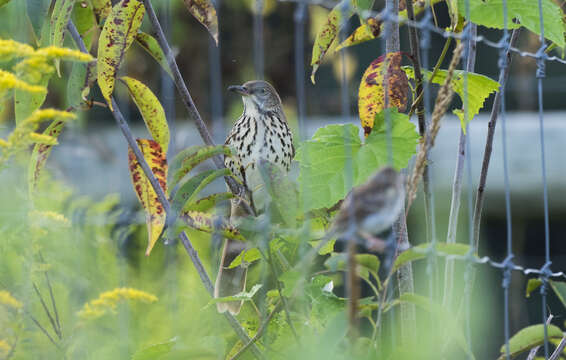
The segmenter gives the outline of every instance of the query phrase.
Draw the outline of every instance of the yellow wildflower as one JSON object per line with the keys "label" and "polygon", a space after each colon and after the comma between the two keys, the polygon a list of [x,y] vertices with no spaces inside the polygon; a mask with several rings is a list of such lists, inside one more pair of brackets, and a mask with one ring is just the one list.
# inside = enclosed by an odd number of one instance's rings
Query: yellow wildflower
{"label": "yellow wildflower", "polygon": [[80,51],[67,48],[56,47],[54,46],[49,46],[36,51],[36,55],[43,56],[50,58],[54,58],[74,61],[89,62],[95,59],[89,54],[80,52]]}
{"label": "yellow wildflower", "polygon": [[5,291],[0,291],[0,305],[4,305],[17,309],[21,308],[23,305],[10,294],[9,292]]}
{"label": "yellow wildflower", "polygon": [[79,311],[78,316],[85,319],[91,319],[99,317],[103,315],[108,311],[114,312],[118,304],[123,301],[127,300],[144,302],[145,303],[152,303],[158,301],[157,297],[149,293],[131,288],[116,288],[116,289],[102,293],[99,297],[84,305],[83,309]]}
{"label": "yellow wildflower", "polygon": [[58,143],[57,139],[52,136],[33,132],[28,135],[31,141],[31,142],[40,144],[49,145],[57,145]]}
{"label": "yellow wildflower", "polygon": [[59,213],[52,211],[38,211],[34,210],[27,215],[32,219],[40,223],[47,221],[54,222],[66,227],[70,226],[70,221],[63,215]]}
{"label": "yellow wildflower", "polygon": [[5,341],[1,339],[0,340],[0,355],[4,356],[8,354],[11,350],[12,349],[10,345]]}
{"label": "yellow wildflower", "polygon": [[8,40],[0,39],[0,59],[3,61],[7,61],[15,57],[20,57],[32,55],[34,51],[32,47],[26,44],[20,43],[13,40]]}
{"label": "yellow wildflower", "polygon": [[19,79],[13,74],[4,70],[0,70],[0,91],[10,90],[14,89],[18,89],[24,91],[35,93],[41,93],[47,91],[45,87],[34,85],[29,84]]}
{"label": "yellow wildflower", "polygon": [[9,142],[5,140],[0,138],[0,147],[9,147],[10,145],[10,143]]}
{"label": "yellow wildflower", "polygon": [[53,109],[40,109],[42,110],[37,110],[32,113],[29,117],[24,120],[24,122],[39,123],[47,119],[54,119],[56,118],[60,120],[67,120],[76,118],[76,115],[70,112]]}

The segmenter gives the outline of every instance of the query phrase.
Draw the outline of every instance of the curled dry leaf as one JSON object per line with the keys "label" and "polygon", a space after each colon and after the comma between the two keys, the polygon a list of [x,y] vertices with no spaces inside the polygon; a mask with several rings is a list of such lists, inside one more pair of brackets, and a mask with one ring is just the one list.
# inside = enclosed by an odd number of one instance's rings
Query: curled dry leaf
{"label": "curled dry leaf", "polygon": [[349,37],[336,47],[335,51],[337,52],[342,49],[351,46],[359,44],[367,41],[372,40],[380,36],[382,28],[382,21],[378,19],[374,18],[369,18],[366,23],[362,23]]}
{"label": "curled dry leaf", "polygon": [[99,87],[111,110],[113,110],[110,98],[114,89],[116,75],[117,71],[121,64],[126,51],[134,40],[142,21],[144,15],[145,9],[142,3],[138,0],[123,0],[116,4],[113,8],[105,23],[99,39],[98,52],[98,65],[97,67]]}
{"label": "curled dry leaf", "polygon": [[203,25],[205,26],[217,44],[218,44],[218,23],[216,11],[213,5],[210,0],[184,0],[185,5],[190,13]]}
{"label": "curled dry leaf", "polygon": [[400,52],[384,54],[372,62],[363,74],[359,88],[358,101],[359,114],[364,132],[366,136],[370,133],[374,126],[374,119],[376,114],[381,112],[384,108],[395,107],[401,111],[405,110],[408,99],[408,79],[406,74],[401,67],[401,60],[402,56]]}
{"label": "curled dry leaf", "polygon": [[[162,233],[166,220],[166,214],[163,206],[160,202],[151,184],[145,175],[131,148],[129,148],[128,155],[128,163],[134,189],[138,198],[146,213],[146,221],[148,232],[148,244],[145,255],[149,256],[150,252]],[[168,167],[165,153],[157,142],[149,139],[136,139],[137,143],[144,157],[165,193],[167,186],[166,180]]]}

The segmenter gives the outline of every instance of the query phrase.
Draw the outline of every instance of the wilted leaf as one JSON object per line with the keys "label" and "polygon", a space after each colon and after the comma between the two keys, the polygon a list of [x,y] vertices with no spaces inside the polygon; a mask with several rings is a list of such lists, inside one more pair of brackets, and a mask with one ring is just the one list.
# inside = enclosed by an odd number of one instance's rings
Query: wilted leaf
{"label": "wilted leaf", "polygon": [[216,146],[192,146],[181,151],[172,160],[170,169],[171,179],[171,184],[175,184],[178,182],[196,166],[206,160],[215,156],[222,155],[230,155],[231,151],[227,146],[221,145]]}
{"label": "wilted leaf", "polygon": [[175,345],[177,341],[177,338],[173,338],[165,342],[151,345],[135,352],[133,355],[131,360],[157,360],[171,352],[172,349]]}
{"label": "wilted leaf", "polygon": [[[379,120],[383,125],[374,129],[364,142],[360,139],[358,127],[352,124],[342,125],[331,125],[318,129],[311,140],[304,142],[298,150],[295,158],[300,164],[299,184],[305,211],[330,207],[343,198],[351,189],[351,185],[356,186],[361,184],[378,169],[388,163],[388,133],[385,126],[385,121]],[[407,115],[398,113],[395,108],[387,109],[391,122],[391,146],[394,168],[399,169],[406,167],[410,158],[414,155],[419,137],[414,124],[409,121]],[[351,166],[352,185],[346,179],[346,167],[349,162]],[[379,113],[381,120],[385,113]]]}
{"label": "wilted leaf", "polygon": [[[38,184],[41,173],[53,146],[44,144],[35,144],[30,160],[28,172],[28,189],[31,199],[33,195]],[[57,139],[63,128],[65,121],[61,120],[54,120],[45,130],[43,134],[50,136]]]}
{"label": "wilted leaf", "polygon": [[[416,260],[423,259],[427,257],[427,251],[431,245],[429,244],[422,244],[411,248],[401,253],[396,259],[394,264],[393,271],[396,271],[400,267],[405,264]],[[470,249],[469,245],[465,244],[455,243],[451,244],[445,243],[437,243],[434,250],[436,254],[441,256],[452,255],[464,256],[468,253]]]}
{"label": "wilted leaf", "polygon": [[181,213],[180,217],[188,226],[197,230],[209,233],[217,232],[225,238],[227,238],[239,241],[247,241],[236,228],[220,217],[216,217],[209,213],[205,213],[193,211],[189,211]]}
{"label": "wilted leaf", "polygon": [[374,126],[375,115],[379,113],[387,107],[397,107],[401,112],[405,110],[408,99],[408,80],[407,76],[401,67],[402,54],[399,52],[385,54],[379,57],[371,63],[364,73],[361,80],[358,97],[358,104],[359,114],[364,132],[366,136],[370,133]]}
{"label": "wilted leaf", "polygon": [[[539,324],[526,327],[522,329],[510,338],[509,342],[510,352],[511,359],[512,358],[523,352],[540,345],[544,343],[544,324]],[[556,325],[548,325],[548,339],[561,339],[563,335],[562,331]],[[500,350],[501,356],[497,359],[502,360],[506,358],[506,347],[504,343]]]}
{"label": "wilted leaf", "polygon": [[[341,26],[342,22],[348,19],[353,15],[353,11],[349,7],[345,14],[347,19],[342,20],[343,10],[343,6],[342,2],[333,8],[331,12],[329,13],[326,21],[322,27],[318,30],[313,47],[312,54],[311,65],[312,67],[311,80],[314,85],[315,81],[315,74],[322,61],[323,58],[329,49],[332,43],[338,35],[340,26]],[[342,0],[347,1],[349,0]]]}
{"label": "wilted leaf", "polygon": [[251,288],[249,292],[247,292],[243,291],[235,295],[224,297],[215,298],[211,299],[207,305],[208,306],[214,304],[223,302],[240,301],[244,301],[251,300],[252,298],[262,286],[262,284],[256,284]]}
{"label": "wilted leaf", "polygon": [[[160,202],[151,184],[145,175],[131,148],[129,148],[128,156],[129,162],[129,168],[135,192],[146,213],[146,221],[148,232],[148,245],[146,251],[146,256],[148,256],[161,234],[165,225],[166,215],[163,206]],[[164,192],[167,190],[167,162],[165,153],[157,142],[147,139],[136,139],[137,142],[144,157]]]}
{"label": "wilted leaf", "polygon": [[218,45],[218,23],[216,11],[213,5],[210,0],[184,0],[185,5],[190,13],[203,25],[205,26]]}
{"label": "wilted leaf", "polygon": [[91,0],[92,6],[93,6],[93,10],[98,20],[98,22],[104,18],[105,18],[111,13],[112,9],[112,7],[111,0]]}
{"label": "wilted leaf", "polygon": [[367,22],[363,22],[350,36],[336,47],[335,50],[337,52],[344,48],[359,44],[367,41],[372,40],[380,36],[382,27],[382,22],[373,18],[368,18]]}
{"label": "wilted leaf", "polygon": [[171,202],[171,209],[174,214],[176,214],[184,208],[186,203],[192,203],[201,190],[217,178],[229,175],[230,174],[230,170],[226,168],[220,169],[206,170],[192,177],[182,184],[177,184],[171,192],[172,199]]}
{"label": "wilted leaf", "polygon": [[[468,103],[468,111],[467,122],[471,121],[475,115],[477,115],[484,104],[485,100],[489,97],[491,93],[498,91],[499,87],[499,83],[483,75],[469,72],[467,82],[468,91],[465,93],[465,72],[461,70],[455,70],[451,83],[453,89],[459,96],[463,104],[466,94]],[[447,70],[439,70],[433,79],[433,83],[441,85],[444,84],[447,74]],[[464,115],[463,110],[457,109],[453,112],[460,118],[462,128],[465,132],[466,124],[464,121]],[[407,66],[402,68],[410,79],[414,79],[414,72],[412,67]],[[429,81],[431,76],[431,71],[422,70],[425,80]]]}
{"label": "wilted leaf", "polygon": [[542,281],[540,279],[536,278],[532,278],[528,280],[528,281],[526,289],[526,297],[529,298],[532,292],[538,288],[542,285]]}
{"label": "wilted leaf", "polygon": [[169,129],[163,107],[157,98],[149,88],[141,82],[131,77],[122,77],[121,79],[128,88],[131,96],[137,106],[152,137],[157,143],[159,143],[164,153],[167,153],[170,137]]}
{"label": "wilted leaf", "polygon": [[[522,0],[492,0],[486,1],[474,0],[469,2],[471,21],[477,24],[492,28],[503,29],[504,25],[503,6],[505,1],[507,8],[507,28],[511,29],[523,26],[540,36],[540,22],[539,11],[537,2],[533,2]],[[551,0],[542,0],[542,5],[544,29],[544,36],[562,48],[565,48],[564,25],[562,19],[563,14],[559,6]],[[458,7],[460,14],[465,15],[466,9],[465,0],[458,0]],[[511,20],[516,20],[520,23],[517,23]]]}
{"label": "wilted leaf", "polygon": [[[75,0],[56,0],[53,10],[50,23],[51,24],[50,33],[50,45],[58,47],[62,47],[67,25],[71,17],[72,12]],[[57,58],[55,62],[56,66],[58,75],[60,76],[60,62]]]}
{"label": "wilted leaf", "polygon": [[100,89],[110,108],[112,111],[112,105],[110,99],[114,89],[116,74],[122,62],[125,53],[133,41],[142,22],[145,10],[142,2],[135,0],[122,0],[113,7],[105,23],[99,38],[97,76]]}
{"label": "wilted leaf", "polygon": [[169,75],[173,78],[171,71],[164,54],[156,39],[150,35],[146,33],[142,32],[137,32],[135,40],[136,38],[137,43],[153,57]]}

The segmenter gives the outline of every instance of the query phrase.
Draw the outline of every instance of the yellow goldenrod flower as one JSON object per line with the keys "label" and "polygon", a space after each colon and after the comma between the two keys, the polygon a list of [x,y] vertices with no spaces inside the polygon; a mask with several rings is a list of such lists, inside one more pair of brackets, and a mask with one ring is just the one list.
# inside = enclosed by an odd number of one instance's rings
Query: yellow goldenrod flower
{"label": "yellow goldenrod flower", "polygon": [[33,132],[29,134],[30,141],[34,143],[42,144],[47,145],[57,145],[58,143],[57,139],[52,136],[44,134],[40,134]]}
{"label": "yellow goldenrod flower", "polygon": [[66,227],[70,226],[70,221],[63,215],[59,213],[52,211],[37,211],[35,210],[28,213],[29,218],[33,219],[35,221],[40,224],[46,222],[55,222],[59,224]]}
{"label": "yellow goldenrod flower", "polygon": [[5,341],[1,339],[0,340],[0,355],[4,356],[8,354],[11,350],[11,346]]}
{"label": "yellow goldenrod flower", "polygon": [[81,311],[79,311],[78,316],[85,319],[93,319],[102,316],[108,311],[114,312],[119,303],[126,300],[134,301],[138,301],[146,303],[152,303],[158,301],[157,297],[149,293],[131,288],[116,288],[116,289],[102,293],[98,298],[86,303]]}
{"label": "yellow goldenrod flower", "polygon": [[4,61],[8,61],[14,57],[20,57],[32,55],[34,53],[34,49],[30,46],[22,43],[17,42],[13,40],[8,40],[0,39],[0,59]]}
{"label": "yellow goldenrod flower", "polygon": [[17,89],[24,91],[35,93],[40,93],[48,91],[45,87],[34,85],[29,84],[19,79],[13,74],[4,70],[0,70],[0,91],[4,91],[8,90]]}
{"label": "yellow goldenrod flower", "polygon": [[3,139],[0,139],[0,147],[9,147],[10,145],[11,144],[7,141]]}
{"label": "yellow goldenrod flower", "polygon": [[0,291],[0,305],[3,305],[17,309],[23,307],[22,303],[21,303],[13,297],[12,296],[9,292],[5,291],[1,290],[3,291]]}
{"label": "yellow goldenrod flower", "polygon": [[53,109],[40,109],[42,110],[37,110],[32,113],[29,117],[24,120],[24,122],[35,123],[39,123],[47,119],[54,119],[56,118],[63,121],[76,118],[76,115],[70,112],[57,110]]}
{"label": "yellow goldenrod flower", "polygon": [[43,48],[36,51],[35,54],[39,56],[44,56],[51,59],[55,58],[74,61],[87,62],[93,61],[95,59],[89,54],[80,52],[80,51],[67,48],[56,47],[54,46],[48,46],[50,47]]}

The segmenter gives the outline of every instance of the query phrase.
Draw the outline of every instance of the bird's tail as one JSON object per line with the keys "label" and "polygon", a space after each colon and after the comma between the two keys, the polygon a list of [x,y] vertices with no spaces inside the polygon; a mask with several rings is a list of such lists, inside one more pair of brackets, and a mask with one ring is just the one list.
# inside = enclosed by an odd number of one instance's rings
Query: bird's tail
{"label": "bird's tail", "polygon": [[[231,296],[235,295],[245,290],[246,279],[247,275],[247,267],[243,267],[242,265],[230,269],[229,266],[232,262],[241,252],[244,248],[245,244],[238,241],[227,239],[224,245],[219,270],[214,289],[214,298]],[[234,301],[228,302],[217,303],[217,310],[221,313],[228,311],[233,315],[237,315],[240,311],[243,301]]]}

